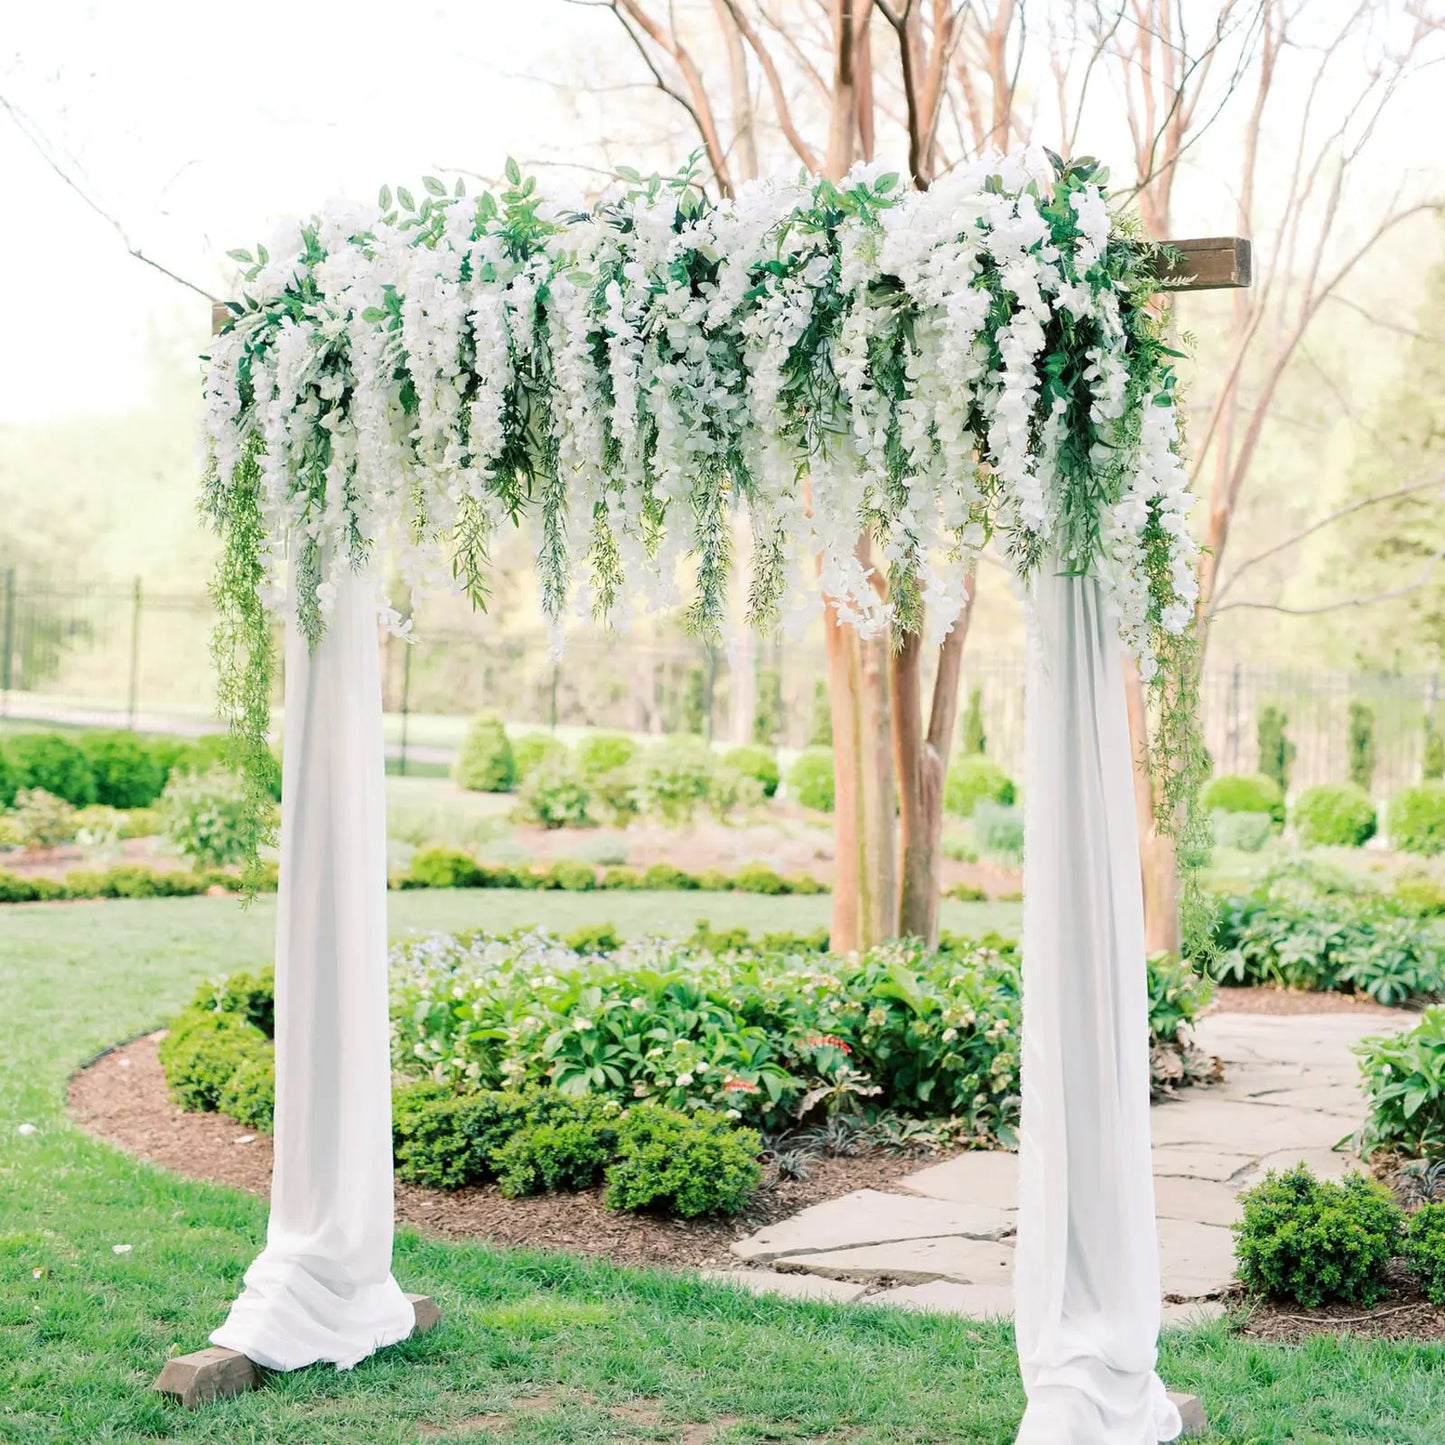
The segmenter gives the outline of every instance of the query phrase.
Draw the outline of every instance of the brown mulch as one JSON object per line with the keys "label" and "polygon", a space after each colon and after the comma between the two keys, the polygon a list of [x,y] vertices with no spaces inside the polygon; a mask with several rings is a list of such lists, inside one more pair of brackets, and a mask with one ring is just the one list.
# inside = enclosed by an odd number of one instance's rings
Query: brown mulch
{"label": "brown mulch", "polygon": [[1338,1013],[1359,1013],[1398,1017],[1407,1016],[1411,1010],[1383,1006],[1364,996],[1339,992],[1307,991],[1265,986],[1235,987],[1216,985],[1214,992],[1214,1004],[1222,1012],[1279,1015]]}
{"label": "brown mulch", "polygon": [[[913,1156],[878,1152],[851,1157],[820,1157],[803,1180],[780,1179],[760,1189],[746,1210],[733,1220],[677,1220],[615,1211],[605,1206],[600,1189],[573,1194],[507,1199],[492,1185],[444,1191],[399,1183],[396,1189],[396,1220],[442,1237],[479,1237],[508,1246],[553,1248],[601,1256],[622,1265],[720,1268],[738,1265],[728,1245],[808,1206],[863,1188],[882,1188],[946,1155]],[[272,1164],[272,1141],[219,1114],[185,1112],[170,1098],[157,1055],[158,1033],[115,1048],[73,1076],[68,1097],[72,1115],[83,1128],[148,1160],[184,1175],[261,1193],[268,1191]]]}
{"label": "brown mulch", "polygon": [[1243,1314],[1242,1333],[1271,1342],[1296,1343],[1316,1334],[1343,1334],[1374,1339],[1445,1342],[1445,1307],[1432,1305],[1419,1291],[1401,1264],[1390,1266],[1392,1294],[1376,1306],[1366,1307],[1335,1303],[1308,1310],[1283,1301],[1250,1301],[1238,1285],[1224,1303]]}

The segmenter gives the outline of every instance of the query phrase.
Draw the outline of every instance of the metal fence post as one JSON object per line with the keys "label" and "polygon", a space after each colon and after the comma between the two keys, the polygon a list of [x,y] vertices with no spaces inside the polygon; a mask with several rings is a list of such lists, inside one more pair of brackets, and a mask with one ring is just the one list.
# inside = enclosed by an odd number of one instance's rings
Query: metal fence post
{"label": "metal fence post", "polygon": [[139,652],[142,605],[142,579],[137,575],[133,583],[129,680],[127,710],[127,725],[131,730],[135,730],[138,693],[140,657]]}
{"label": "metal fence post", "polygon": [[13,566],[6,571],[4,594],[3,653],[0,657],[0,712],[9,716],[9,695],[13,684],[12,667],[13,663],[16,583],[16,570]]}

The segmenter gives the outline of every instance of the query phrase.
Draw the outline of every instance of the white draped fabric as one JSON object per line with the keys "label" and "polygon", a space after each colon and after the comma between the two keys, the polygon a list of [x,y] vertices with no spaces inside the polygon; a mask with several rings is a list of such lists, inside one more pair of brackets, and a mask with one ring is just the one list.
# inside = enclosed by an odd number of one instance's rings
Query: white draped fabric
{"label": "white draped fabric", "polygon": [[387,1009],[384,755],[374,580],[357,577],[341,581],[325,635],[313,652],[293,621],[288,624],[280,882],[277,922],[275,1159],[267,1244],[245,1275],[245,1289],[212,1339],[271,1369],[290,1370],[323,1360],[344,1369],[412,1332],[414,1311],[392,1277],[393,1212],[389,1042]]}
{"label": "white draped fabric", "polygon": [[1150,1145],[1148,1035],[1143,915],[1128,729],[1117,622],[1106,614],[1101,587],[1095,579],[1059,575],[1045,565],[1032,583],[1026,706],[1024,973],[1019,1219],[1015,1280],[1017,1341],[1028,1404],[1018,1445],[1150,1445],[1177,1438],[1182,1424],[1155,1371],[1160,1298]]}

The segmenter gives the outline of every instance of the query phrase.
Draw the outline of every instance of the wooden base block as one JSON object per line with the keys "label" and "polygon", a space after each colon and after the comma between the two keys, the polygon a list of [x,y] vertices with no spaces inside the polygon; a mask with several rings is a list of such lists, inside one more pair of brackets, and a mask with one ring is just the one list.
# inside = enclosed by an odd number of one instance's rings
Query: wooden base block
{"label": "wooden base block", "polygon": [[[253,1361],[237,1351],[212,1345],[198,1351],[168,1360],[152,1388],[175,1400],[185,1408],[190,1409],[243,1393],[260,1385],[261,1376]],[[429,1296],[408,1294],[406,1298],[413,1308],[414,1318],[413,1334],[421,1334],[438,1326],[441,1321],[440,1309]]]}
{"label": "wooden base block", "polygon": [[184,1407],[190,1409],[243,1393],[260,1385],[260,1375],[251,1360],[239,1352],[218,1346],[209,1346],[201,1350],[169,1360],[154,1383],[155,1390],[176,1400]]}
{"label": "wooden base block", "polygon": [[1206,1434],[1208,1429],[1207,1419],[1202,1403],[1196,1395],[1170,1392],[1168,1397],[1179,1411],[1183,1422],[1182,1438],[1200,1437]]}

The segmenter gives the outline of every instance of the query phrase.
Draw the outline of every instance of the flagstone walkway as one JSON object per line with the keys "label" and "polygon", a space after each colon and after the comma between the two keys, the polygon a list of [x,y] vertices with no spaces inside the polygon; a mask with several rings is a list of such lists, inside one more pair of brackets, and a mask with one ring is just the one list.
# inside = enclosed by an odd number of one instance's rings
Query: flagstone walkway
{"label": "flagstone walkway", "polygon": [[[1195,1030],[1198,1044],[1226,1061],[1226,1080],[1219,1086],[1191,1089],[1152,1108],[1153,1152],[1165,1325],[1182,1324],[1223,1313],[1218,1300],[1234,1277],[1231,1225],[1238,1215],[1237,1193],[1272,1168],[1290,1167],[1302,1159],[1323,1176],[1338,1177],[1359,1161],[1332,1147],[1359,1127],[1364,1109],[1352,1045],[1361,1038],[1407,1026],[1376,1014],[1337,1013],[1301,1015],[1221,1013],[1206,1017]],[[960,1156],[907,1175],[885,1190],[863,1190],[817,1205],[733,1245],[740,1267],[711,1275],[757,1291],[796,1297],[899,1305],[982,1318],[1012,1315],[1011,1281],[1017,1206],[1017,1158],[1008,1152],[982,1152]]]}

